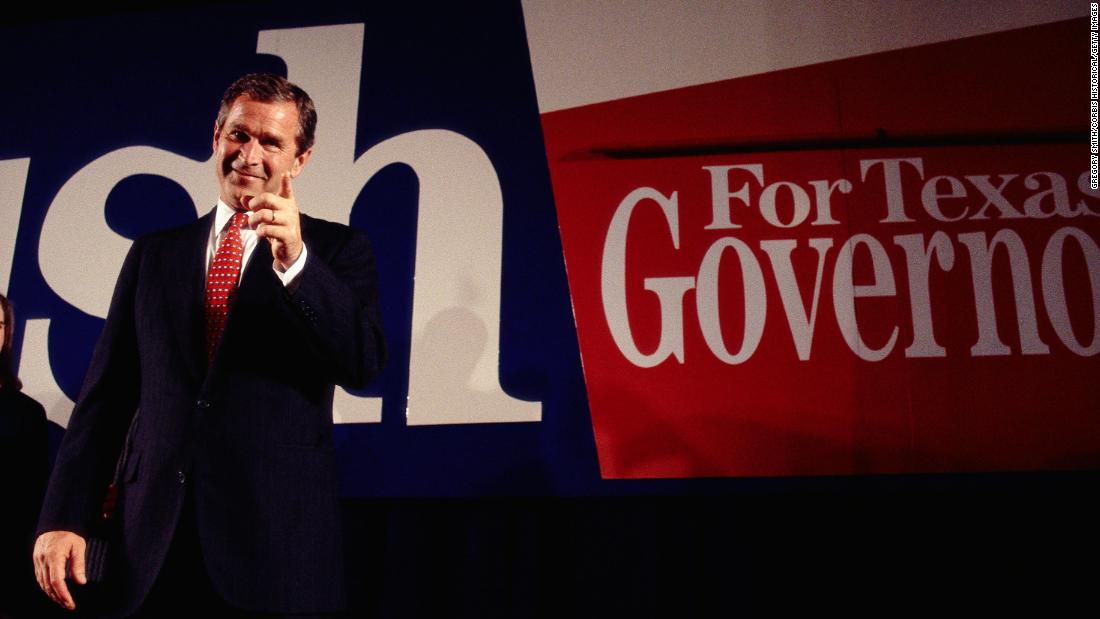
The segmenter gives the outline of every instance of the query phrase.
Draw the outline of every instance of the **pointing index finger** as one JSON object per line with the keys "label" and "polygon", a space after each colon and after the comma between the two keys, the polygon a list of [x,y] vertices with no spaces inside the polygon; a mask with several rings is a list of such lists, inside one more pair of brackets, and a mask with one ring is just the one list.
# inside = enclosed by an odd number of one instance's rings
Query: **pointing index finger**
{"label": "pointing index finger", "polygon": [[291,182],[292,177],[289,171],[282,174],[280,192],[280,196],[286,199],[292,199],[294,195]]}

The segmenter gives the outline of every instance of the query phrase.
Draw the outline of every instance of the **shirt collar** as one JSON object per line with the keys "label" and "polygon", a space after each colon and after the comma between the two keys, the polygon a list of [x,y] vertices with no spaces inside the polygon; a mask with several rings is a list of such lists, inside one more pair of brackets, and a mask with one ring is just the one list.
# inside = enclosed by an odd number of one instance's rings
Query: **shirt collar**
{"label": "shirt collar", "polygon": [[217,238],[224,229],[229,221],[237,211],[228,205],[223,200],[219,199],[217,204],[213,229],[213,237]]}

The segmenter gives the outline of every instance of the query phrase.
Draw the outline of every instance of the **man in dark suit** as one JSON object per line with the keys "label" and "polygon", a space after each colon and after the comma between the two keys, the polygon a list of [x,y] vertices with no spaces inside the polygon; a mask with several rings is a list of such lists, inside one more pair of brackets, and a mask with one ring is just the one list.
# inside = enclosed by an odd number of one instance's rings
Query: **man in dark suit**
{"label": "man in dark suit", "polygon": [[279,76],[256,74],[242,77],[227,90],[214,128],[213,145],[221,198],[215,210],[192,224],[135,241],[119,276],[107,320],[59,452],[39,523],[34,560],[40,587],[58,603],[70,609],[76,607],[64,577],[68,568],[76,584],[84,584],[85,540],[95,521],[125,442],[127,453],[119,479],[118,538],[112,541],[110,566],[118,593],[109,614],[155,613],[189,604],[226,612],[320,613],[340,610],[343,593],[342,552],[332,433],[333,386],[362,387],[380,370],[384,355],[373,257],[367,237],[349,227],[300,215],[291,182],[310,159],[317,114],[307,93]]}

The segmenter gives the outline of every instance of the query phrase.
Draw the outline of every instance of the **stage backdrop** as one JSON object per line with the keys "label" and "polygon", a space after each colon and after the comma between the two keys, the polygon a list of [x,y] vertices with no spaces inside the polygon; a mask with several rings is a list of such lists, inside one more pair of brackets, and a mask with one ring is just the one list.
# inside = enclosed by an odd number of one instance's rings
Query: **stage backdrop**
{"label": "stage backdrop", "polygon": [[315,155],[295,186],[304,213],[360,227],[371,236],[378,257],[390,363],[370,390],[337,393],[335,416],[342,488],[346,496],[553,495],[723,491],[739,477],[1074,469],[1100,465],[1100,210],[1100,194],[1089,175],[1089,23],[1086,3],[908,3],[900,13],[872,3],[561,3],[523,3],[217,6],[4,27],[0,34],[9,87],[0,108],[0,286],[16,303],[20,374],[60,427],[67,423],[127,247],[141,234],[185,223],[212,208],[217,196],[211,157],[212,127],[221,90],[243,72],[281,72],[311,93],[321,113]]}

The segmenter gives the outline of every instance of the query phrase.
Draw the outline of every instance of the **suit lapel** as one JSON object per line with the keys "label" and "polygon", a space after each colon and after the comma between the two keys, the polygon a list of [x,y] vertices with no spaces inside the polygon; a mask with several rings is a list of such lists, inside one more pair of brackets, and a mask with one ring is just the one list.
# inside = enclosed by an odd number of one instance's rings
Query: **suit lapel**
{"label": "suit lapel", "polygon": [[212,211],[199,220],[180,240],[181,244],[178,252],[181,268],[178,272],[187,275],[168,287],[169,307],[172,313],[177,339],[184,356],[186,364],[196,382],[200,382],[206,373],[204,301],[205,297],[205,266],[210,230],[214,220]]}

